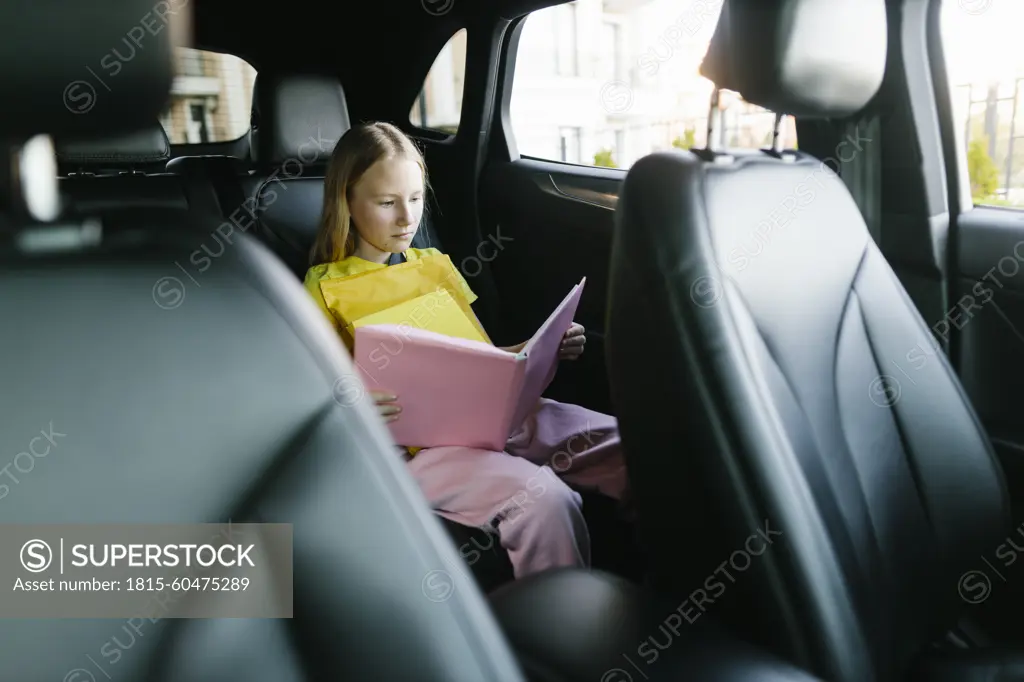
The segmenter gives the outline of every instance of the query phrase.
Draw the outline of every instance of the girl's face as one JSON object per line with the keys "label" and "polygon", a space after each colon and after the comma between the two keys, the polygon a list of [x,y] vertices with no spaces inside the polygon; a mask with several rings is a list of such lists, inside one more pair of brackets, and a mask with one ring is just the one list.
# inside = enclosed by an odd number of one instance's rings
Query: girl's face
{"label": "girl's face", "polygon": [[350,191],[349,206],[354,228],[359,235],[355,256],[383,264],[391,253],[400,253],[407,249],[416,233],[422,216],[424,190],[422,172],[416,161],[401,157],[387,157],[376,162],[363,175]]}

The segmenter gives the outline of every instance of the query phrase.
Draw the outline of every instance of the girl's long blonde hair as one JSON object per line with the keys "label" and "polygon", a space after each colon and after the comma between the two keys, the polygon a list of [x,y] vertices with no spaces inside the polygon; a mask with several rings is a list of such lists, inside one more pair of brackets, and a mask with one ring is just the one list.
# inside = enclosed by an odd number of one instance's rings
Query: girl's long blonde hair
{"label": "girl's long blonde hair", "polygon": [[425,195],[429,188],[426,167],[423,157],[415,143],[396,126],[385,122],[370,122],[354,126],[342,136],[332,153],[325,182],[323,207],[317,235],[310,253],[310,265],[339,261],[354,253],[357,235],[353,227],[349,202],[352,189],[370,167],[381,159],[392,157],[406,158],[415,161],[422,171]]}

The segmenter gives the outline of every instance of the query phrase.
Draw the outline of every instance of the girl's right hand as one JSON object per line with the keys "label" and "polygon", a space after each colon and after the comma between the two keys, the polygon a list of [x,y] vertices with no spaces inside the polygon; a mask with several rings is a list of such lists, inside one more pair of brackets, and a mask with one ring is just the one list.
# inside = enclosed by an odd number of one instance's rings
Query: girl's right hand
{"label": "girl's right hand", "polygon": [[386,391],[374,390],[369,394],[377,406],[379,413],[386,423],[392,422],[398,419],[400,413],[402,408],[394,402],[398,397],[394,394]]}

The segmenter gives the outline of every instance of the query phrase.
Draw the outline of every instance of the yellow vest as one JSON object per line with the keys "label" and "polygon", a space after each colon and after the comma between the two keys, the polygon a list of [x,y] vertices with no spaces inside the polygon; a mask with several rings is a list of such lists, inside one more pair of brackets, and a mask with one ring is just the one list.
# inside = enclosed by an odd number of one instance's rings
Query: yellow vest
{"label": "yellow vest", "polygon": [[[322,282],[334,279],[345,278],[363,273],[386,268],[388,265],[376,263],[355,256],[351,256],[340,261],[315,265],[308,269],[304,279],[304,286],[310,293],[333,327],[342,335],[344,329],[342,323],[330,309],[325,300],[321,286]],[[456,285],[463,293],[467,302],[471,304],[478,298],[458,270],[451,264],[450,281]],[[437,248],[420,249],[410,248],[405,253],[406,260],[411,262],[429,256],[443,256]],[[367,302],[368,307],[372,308],[372,302]]]}
{"label": "yellow vest", "polygon": [[[386,264],[375,263],[355,256],[351,256],[341,261],[315,265],[308,269],[304,279],[304,285],[351,352],[353,341],[348,329],[350,321],[341,319],[332,311],[325,298],[324,291],[321,285],[332,280],[353,277],[357,275],[387,268]],[[444,275],[447,282],[461,292],[467,306],[478,298],[448,257],[435,248],[421,249],[410,248],[405,253],[406,260],[410,262],[430,256],[444,256],[450,271]],[[372,315],[391,306],[392,302],[381,302],[380,306],[375,306],[372,301],[360,301],[361,315]],[[471,310],[467,310],[468,316],[486,340],[486,334],[473,314]],[[411,456],[421,448],[407,448]]]}

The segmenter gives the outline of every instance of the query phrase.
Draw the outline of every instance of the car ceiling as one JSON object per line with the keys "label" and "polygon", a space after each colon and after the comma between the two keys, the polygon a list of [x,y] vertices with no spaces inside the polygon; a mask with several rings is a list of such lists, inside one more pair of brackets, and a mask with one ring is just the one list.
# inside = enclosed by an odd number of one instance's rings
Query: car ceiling
{"label": "car ceiling", "polygon": [[[354,120],[398,118],[407,114],[439,50],[460,29],[501,17],[511,20],[528,12],[569,0],[434,0],[380,0],[346,3],[342,10],[336,0],[291,0],[273,5],[273,12],[258,12],[258,6],[247,0],[192,0],[193,47],[232,54],[247,60],[258,72],[274,70],[320,70],[337,75],[345,87]],[[441,16],[432,16],[423,8],[451,1],[451,8]],[[344,18],[341,22],[332,19],[340,14]]]}

